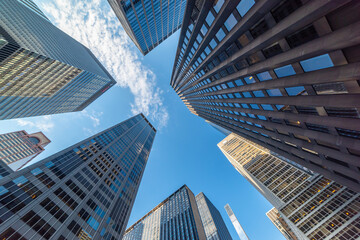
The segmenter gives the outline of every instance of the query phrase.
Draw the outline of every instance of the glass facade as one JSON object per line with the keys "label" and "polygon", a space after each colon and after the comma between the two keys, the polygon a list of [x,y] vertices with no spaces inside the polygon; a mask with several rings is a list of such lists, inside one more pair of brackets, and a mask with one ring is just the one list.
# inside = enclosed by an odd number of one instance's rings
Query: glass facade
{"label": "glass facade", "polygon": [[223,0],[225,1],[204,1],[200,4],[191,5],[189,18],[185,18],[181,32],[171,80],[171,85],[191,112],[228,130],[244,137],[353,189],[360,192],[360,153],[359,74],[354,72],[359,68],[360,42],[349,40],[358,35],[360,5],[357,1],[335,2],[289,0],[284,1]]}
{"label": "glass facade", "polygon": [[5,0],[0,2],[0,76],[1,80],[0,85],[0,119],[8,119],[79,111],[83,109],[108,89],[116,83],[107,71],[89,50],[53,25],[31,0]]}
{"label": "glass facade", "polygon": [[205,232],[207,240],[232,240],[231,236],[223,220],[219,211],[218,210],[205,195],[205,194],[201,192],[196,197],[196,202]]}
{"label": "glass facade", "polygon": [[[150,152],[156,131],[142,114],[131,118],[106,130],[19,171],[7,174],[0,180],[0,239],[100,239],[113,240],[122,238]],[[4,163],[0,162],[1,167],[7,167]]]}
{"label": "glass facade", "polygon": [[323,239],[341,240],[346,239],[358,239],[360,236],[359,219],[360,213],[360,194],[319,174],[314,173],[303,167],[289,160],[279,156],[265,148],[233,133],[217,145],[235,168],[279,211],[281,217],[290,228],[297,238],[302,239],[320,240]]}
{"label": "glass facade", "polygon": [[187,0],[181,0],[159,1],[146,0],[142,1],[136,0],[108,0],[115,13],[119,19],[124,29],[135,44],[144,55],[146,54],[166,39],[181,27],[185,11]]}
{"label": "glass facade", "polygon": [[30,134],[23,130],[23,131],[14,132],[0,135],[0,160],[7,165],[14,171],[16,171],[20,169],[43,151],[45,146],[50,143],[50,140],[41,132]]}
{"label": "glass facade", "polygon": [[202,223],[199,214],[194,195],[186,185],[184,185],[147,214],[126,230],[123,240],[169,240],[173,239],[192,240],[197,240],[206,239]]}

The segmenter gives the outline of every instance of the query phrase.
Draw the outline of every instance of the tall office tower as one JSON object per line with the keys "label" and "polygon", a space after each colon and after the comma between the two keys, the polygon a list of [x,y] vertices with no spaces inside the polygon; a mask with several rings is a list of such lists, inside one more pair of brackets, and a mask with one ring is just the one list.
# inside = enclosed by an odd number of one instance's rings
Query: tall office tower
{"label": "tall office tower", "polygon": [[287,240],[298,240],[298,239],[294,233],[292,231],[288,225],[281,216],[277,209],[276,208],[272,208],[271,210],[266,213],[266,214],[273,224],[274,224]]}
{"label": "tall office tower", "polygon": [[121,239],[124,233],[156,132],[156,131],[142,114],[131,118],[55,154],[43,160],[21,170],[9,174],[8,167],[0,160],[0,173],[2,177],[0,181],[0,239],[61,239]]}
{"label": "tall office tower", "polygon": [[205,231],[206,239],[209,240],[233,240],[227,228],[219,211],[205,195],[205,194],[201,192],[195,197],[198,208],[202,222]]}
{"label": "tall office tower", "polygon": [[360,235],[360,194],[350,189],[319,174],[313,172],[287,159],[276,155],[269,150],[233,133],[217,145],[236,169],[278,210],[282,218],[291,229],[298,239],[325,240],[359,239]]}
{"label": "tall office tower", "polygon": [[150,239],[155,240],[170,240],[174,239],[189,240],[201,240],[206,239],[204,229],[202,224],[194,195],[188,187],[185,185],[179,189],[158,205],[143,217],[126,230],[123,240],[139,240],[141,239],[146,240]]}
{"label": "tall office tower", "polygon": [[225,209],[236,231],[240,239],[241,240],[249,240],[249,239],[245,232],[240,223],[233,212],[229,204],[226,204],[225,207]]}
{"label": "tall office tower", "polygon": [[189,13],[185,13],[185,11],[187,0],[171,0],[161,1],[145,0],[141,1],[137,0],[108,0],[108,1],[121,23],[124,29],[143,55],[145,55],[170,36],[181,27],[184,15],[188,17]]}
{"label": "tall office tower", "polygon": [[91,52],[81,44],[54,26],[31,0],[1,0],[0,6],[0,119],[8,119],[53,114],[77,111],[81,111],[108,89],[116,83],[115,81]]}
{"label": "tall office tower", "polygon": [[171,85],[191,111],[195,114],[278,153],[287,158],[347,186],[360,189],[360,122],[359,118],[360,96],[359,68],[360,54],[360,2],[356,0],[337,1],[279,0],[270,1],[262,0],[209,0],[193,8],[191,17],[184,20],[171,81]]}
{"label": "tall office tower", "polygon": [[4,134],[0,134],[0,160],[9,166],[13,171],[17,171],[37,156],[44,151],[44,147],[51,142],[42,132],[32,133],[34,134],[29,134],[23,130],[21,131]]}

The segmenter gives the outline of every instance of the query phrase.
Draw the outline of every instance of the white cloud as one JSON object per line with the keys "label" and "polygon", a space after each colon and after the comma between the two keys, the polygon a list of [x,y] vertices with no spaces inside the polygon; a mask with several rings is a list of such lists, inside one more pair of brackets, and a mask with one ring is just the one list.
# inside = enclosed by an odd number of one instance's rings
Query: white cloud
{"label": "white cloud", "polygon": [[36,120],[30,120],[18,119],[16,120],[18,125],[24,127],[34,128],[36,131],[39,130],[45,132],[49,132],[55,125],[53,121],[52,120],[51,116],[43,116]]}
{"label": "white cloud", "polygon": [[103,112],[99,112],[92,110],[90,113],[86,110],[84,110],[79,114],[83,117],[89,118],[92,122],[93,127],[95,128],[100,125],[100,118],[103,114]]}
{"label": "white cloud", "polygon": [[136,114],[142,112],[160,128],[166,126],[169,118],[168,112],[163,103],[162,92],[156,85],[156,76],[152,71],[141,63],[139,57],[140,53],[122,28],[119,21],[106,1],[96,0],[54,0],[52,3],[47,1],[40,6],[50,18],[54,24],[71,36],[88,47],[94,53],[116,80],[118,85],[125,88],[129,88],[134,97],[134,102],[130,103],[132,114]]}

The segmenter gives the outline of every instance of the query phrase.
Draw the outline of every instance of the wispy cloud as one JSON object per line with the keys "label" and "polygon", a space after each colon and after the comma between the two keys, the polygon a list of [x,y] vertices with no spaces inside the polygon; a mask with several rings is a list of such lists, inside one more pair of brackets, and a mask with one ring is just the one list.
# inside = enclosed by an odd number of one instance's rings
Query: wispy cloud
{"label": "wispy cloud", "polygon": [[129,88],[131,92],[134,96],[134,100],[131,104],[131,110],[133,114],[141,112],[150,118],[155,124],[159,128],[166,126],[169,118],[168,112],[163,103],[162,94],[162,90],[156,86],[156,75],[148,68],[141,63],[139,53],[121,26],[119,21],[106,1],[98,0],[55,0],[51,2],[47,1],[40,6],[55,25],[77,40],[85,45],[94,53],[116,80],[118,85],[125,88]]}
{"label": "wispy cloud", "polygon": [[45,132],[49,132],[55,125],[53,121],[52,120],[51,116],[45,116],[35,120],[28,120],[20,119],[16,120],[18,125],[23,127],[27,127],[33,129],[37,131],[39,130]]}
{"label": "wispy cloud", "polygon": [[83,110],[80,114],[82,117],[89,118],[92,122],[93,127],[95,128],[100,125],[100,119],[103,114],[103,112],[97,112],[93,110],[90,112],[86,111],[88,110]]}

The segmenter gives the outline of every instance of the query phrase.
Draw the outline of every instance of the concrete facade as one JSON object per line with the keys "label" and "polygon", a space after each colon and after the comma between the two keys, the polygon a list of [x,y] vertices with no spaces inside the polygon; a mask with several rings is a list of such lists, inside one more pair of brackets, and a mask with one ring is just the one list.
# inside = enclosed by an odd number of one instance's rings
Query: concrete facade
{"label": "concrete facade", "polygon": [[172,74],[171,85],[191,112],[215,124],[261,145],[289,159],[353,189],[360,192],[360,122],[359,117],[360,85],[360,31],[360,2],[355,0],[337,1],[277,0],[273,1],[259,0],[229,0],[215,1],[211,0],[187,6],[192,13],[188,19],[184,19]]}

